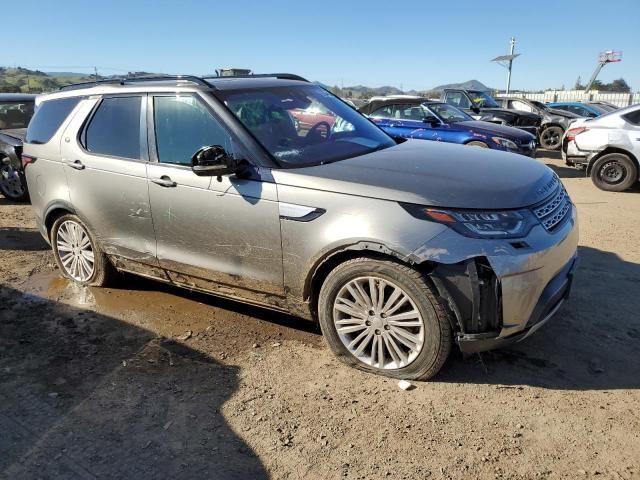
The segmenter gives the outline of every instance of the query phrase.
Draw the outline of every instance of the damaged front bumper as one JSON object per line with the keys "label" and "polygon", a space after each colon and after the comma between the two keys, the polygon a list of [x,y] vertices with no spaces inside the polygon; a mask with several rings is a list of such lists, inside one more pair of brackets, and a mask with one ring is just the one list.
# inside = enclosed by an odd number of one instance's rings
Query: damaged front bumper
{"label": "damaged front bumper", "polygon": [[463,353],[472,353],[500,347],[522,340],[539,328],[552,317],[569,294],[577,261],[578,230],[577,211],[572,204],[570,217],[552,233],[540,226],[535,226],[527,237],[515,240],[479,240],[463,237],[449,228],[414,252],[415,261],[432,263],[434,267],[429,275],[448,307],[455,321],[456,340]]}

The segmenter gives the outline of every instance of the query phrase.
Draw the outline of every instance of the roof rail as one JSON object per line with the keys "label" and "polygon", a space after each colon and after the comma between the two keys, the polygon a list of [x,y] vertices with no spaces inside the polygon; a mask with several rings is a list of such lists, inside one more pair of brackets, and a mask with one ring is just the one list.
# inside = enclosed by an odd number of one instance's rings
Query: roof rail
{"label": "roof rail", "polygon": [[114,78],[84,82],[61,86],[58,90],[65,91],[86,88],[102,85],[124,85],[136,83],[166,81],[170,80],[191,82],[209,88],[216,88],[210,83],[206,79],[243,78],[272,78],[294,80],[308,82],[305,78],[294,74],[282,73],[272,73],[270,74],[253,74],[233,76],[213,76],[201,77],[190,75],[169,75],[147,76],[124,78]]}
{"label": "roof rail", "polygon": [[136,83],[164,81],[170,80],[191,82],[203,86],[210,88],[213,86],[201,77],[189,75],[159,75],[157,76],[146,76],[126,78],[115,78],[78,83],[62,86],[58,90],[75,90],[95,86],[112,84],[115,85],[124,85]]}
{"label": "roof rail", "polygon": [[305,82],[309,82],[308,80],[300,76],[295,74],[285,73],[268,73],[264,74],[254,74],[227,76],[208,76],[203,79],[214,79],[237,78],[272,78],[301,81]]}

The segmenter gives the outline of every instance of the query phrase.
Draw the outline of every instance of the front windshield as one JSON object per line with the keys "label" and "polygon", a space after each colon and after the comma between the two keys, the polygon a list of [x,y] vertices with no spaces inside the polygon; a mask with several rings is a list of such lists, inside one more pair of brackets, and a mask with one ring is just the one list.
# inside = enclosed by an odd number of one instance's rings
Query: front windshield
{"label": "front windshield", "polygon": [[474,106],[480,108],[498,108],[499,106],[492,97],[485,92],[477,91],[468,91],[469,96],[472,101]]}
{"label": "front windshield", "polygon": [[0,129],[26,128],[34,112],[34,102],[0,102]]}
{"label": "front windshield", "polygon": [[474,119],[467,114],[455,107],[448,104],[443,103],[427,104],[426,107],[432,111],[442,120],[447,123],[455,123],[465,121],[470,121]]}
{"label": "front windshield", "polygon": [[549,107],[543,103],[538,101],[532,100],[531,99],[531,103],[535,105],[538,108],[544,111],[548,111],[549,109]]}
{"label": "front windshield", "polygon": [[219,92],[228,107],[240,121],[281,165],[287,167],[297,167],[321,164],[358,156],[395,145],[391,138],[359,113],[322,88],[314,85],[302,85],[290,87],[276,87],[224,92]]}

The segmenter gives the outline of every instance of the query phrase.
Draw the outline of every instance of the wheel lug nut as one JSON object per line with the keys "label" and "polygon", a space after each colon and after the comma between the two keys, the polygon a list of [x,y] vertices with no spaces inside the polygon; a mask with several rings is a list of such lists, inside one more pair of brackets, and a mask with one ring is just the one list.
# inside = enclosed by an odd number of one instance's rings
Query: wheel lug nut
{"label": "wheel lug nut", "polygon": [[376,328],[375,333],[376,335],[380,335],[381,333],[381,331],[377,329]]}
{"label": "wheel lug nut", "polygon": [[371,326],[371,321],[368,320],[364,323],[368,326]]}
{"label": "wheel lug nut", "polygon": [[386,330],[390,330],[390,326],[389,325],[385,325],[384,328]]}
{"label": "wheel lug nut", "polygon": [[381,316],[381,318],[386,318],[386,314],[384,313],[382,313]]}
{"label": "wheel lug nut", "polygon": [[375,314],[374,310],[371,310],[368,312],[370,316],[373,316]]}

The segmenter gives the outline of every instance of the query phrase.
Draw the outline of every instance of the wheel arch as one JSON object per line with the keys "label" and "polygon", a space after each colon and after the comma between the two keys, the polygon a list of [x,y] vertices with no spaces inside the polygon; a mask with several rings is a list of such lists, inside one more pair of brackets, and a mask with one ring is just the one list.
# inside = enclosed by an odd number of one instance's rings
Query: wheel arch
{"label": "wheel arch", "polygon": [[596,161],[604,156],[609,154],[616,153],[624,155],[630,158],[634,163],[640,173],[640,164],[637,158],[630,152],[621,148],[613,146],[607,146],[600,152],[599,152],[590,159],[586,169],[586,175],[589,176],[594,165]]}
{"label": "wheel arch", "polygon": [[44,225],[48,236],[50,236],[51,229],[56,220],[60,217],[67,214],[76,214],[75,209],[71,205],[66,202],[56,202],[48,206],[43,217]]}

